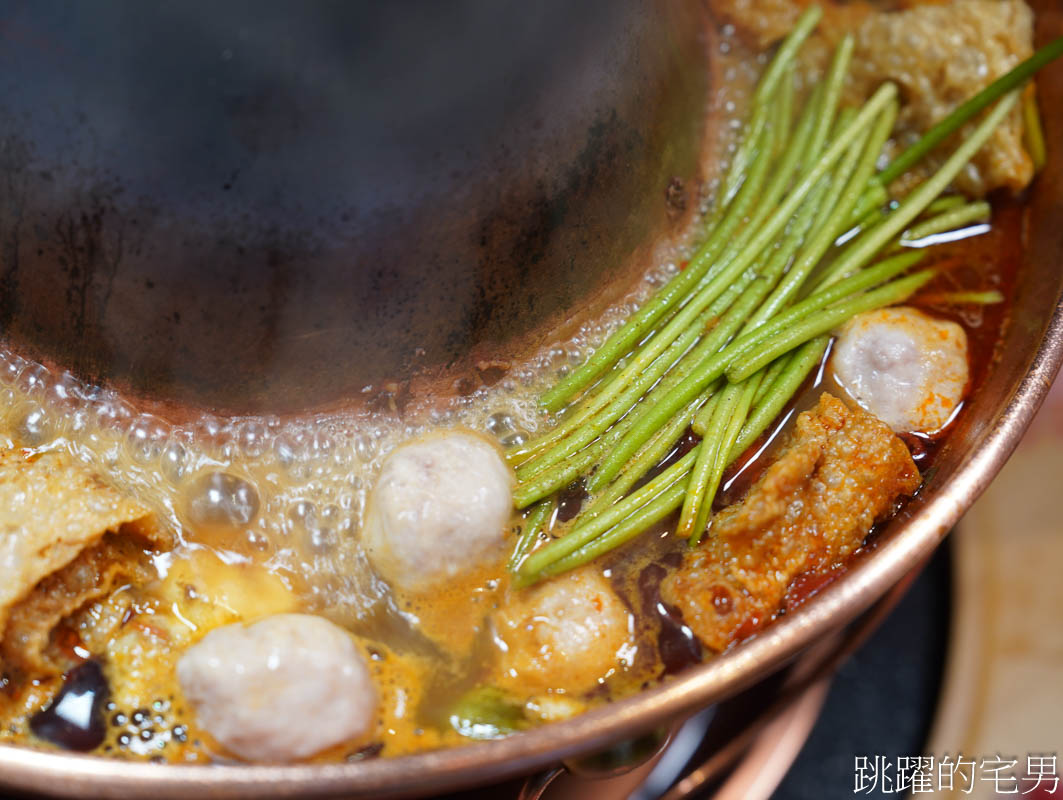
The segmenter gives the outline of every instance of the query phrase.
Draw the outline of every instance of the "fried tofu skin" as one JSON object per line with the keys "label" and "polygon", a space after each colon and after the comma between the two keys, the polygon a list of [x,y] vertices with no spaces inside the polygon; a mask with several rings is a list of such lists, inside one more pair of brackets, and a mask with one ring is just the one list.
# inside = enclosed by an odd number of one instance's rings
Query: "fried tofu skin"
{"label": "fried tofu skin", "polygon": [[76,665],[61,642],[55,642],[54,632],[62,623],[88,604],[106,597],[126,584],[141,585],[153,579],[155,574],[145,551],[151,543],[124,525],[117,534],[106,534],[100,542],[82,551],[71,563],[40,581],[25,598],[11,608],[0,645],[0,657],[5,665],[19,669],[25,674],[37,676],[59,674]]}
{"label": "fried tofu skin", "polygon": [[841,563],[859,547],[875,522],[888,516],[900,498],[914,493],[921,478],[906,446],[884,423],[824,392],[816,408],[799,415],[790,443],[743,500],[719,512],[711,526],[706,544],[686,554],[682,566],[662,584],[662,597],[682,612],[684,620],[705,646],[720,651],[762,627],[777,612],[793,579],[802,574],[824,572]]}
{"label": "fried tofu skin", "polygon": [[56,674],[69,666],[51,646],[51,633],[62,620],[86,604],[143,575],[145,550],[154,547],[164,548],[172,544],[167,534],[156,525],[150,511],[134,500],[118,493],[68,456],[56,452],[29,456],[20,451],[1,451],[0,456],[0,657],[4,666],[35,675]]}

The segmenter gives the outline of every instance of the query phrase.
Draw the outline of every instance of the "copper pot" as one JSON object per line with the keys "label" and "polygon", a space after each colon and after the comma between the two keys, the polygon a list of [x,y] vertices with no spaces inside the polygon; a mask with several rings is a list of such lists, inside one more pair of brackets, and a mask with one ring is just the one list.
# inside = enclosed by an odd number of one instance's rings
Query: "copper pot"
{"label": "copper pot", "polygon": [[[935,461],[936,468],[919,494],[885,529],[881,545],[872,555],[802,607],[744,644],[654,688],[565,722],[548,725],[501,740],[399,758],[324,765],[192,767],[121,762],[92,757],[0,747],[0,783],[11,789],[65,797],[127,798],[344,797],[427,795],[524,774],[578,755],[587,754],[664,725],[733,694],[780,667],[814,643],[858,617],[934,550],[1009,457],[1039,406],[1063,359],[1063,185],[1063,65],[1056,64],[1041,74],[1039,88],[1049,150],[1049,164],[1031,191],[1023,261],[1009,320],[990,372]],[[1039,5],[1038,30],[1042,40],[1063,32],[1063,10],[1047,0]]]}

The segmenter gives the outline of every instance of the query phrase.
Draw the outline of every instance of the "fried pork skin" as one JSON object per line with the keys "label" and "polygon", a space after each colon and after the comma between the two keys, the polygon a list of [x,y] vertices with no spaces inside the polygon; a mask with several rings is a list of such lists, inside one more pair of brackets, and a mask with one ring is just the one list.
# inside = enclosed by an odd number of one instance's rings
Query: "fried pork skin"
{"label": "fried pork skin", "polygon": [[742,501],[719,512],[711,526],[707,542],[686,555],[680,569],[662,583],[662,598],[681,610],[684,620],[704,645],[719,652],[763,626],[779,609],[791,580],[802,574],[824,572],[841,563],[860,545],[874,523],[890,514],[899,498],[913,494],[921,480],[906,446],[882,421],[824,392],[816,408],[799,415],[791,442]]}
{"label": "fried pork skin", "polygon": [[[34,674],[52,674],[68,666],[46,653],[52,629],[62,618],[111,591],[120,575],[132,577],[145,546],[169,547],[170,537],[156,525],[149,510],[104,484],[93,473],[63,453],[28,455],[21,451],[0,451],[0,632],[0,650],[7,665]],[[110,540],[102,542],[110,531]]]}
{"label": "fried pork skin", "polygon": [[38,583],[28,596],[12,607],[0,646],[0,655],[7,666],[16,668],[24,674],[36,677],[61,674],[79,662],[60,642],[54,641],[56,628],[92,603],[104,598],[123,585],[143,585],[155,579],[156,574],[145,554],[150,542],[127,531],[124,525],[120,534],[108,534],[98,543],[84,550],[69,564]]}
{"label": "fried pork skin", "polygon": [[499,451],[481,436],[453,430],[400,446],[388,456],[368,500],[363,542],[373,567],[395,588],[419,593],[501,558],[512,511],[512,475]]}
{"label": "fried pork skin", "polygon": [[967,340],[965,332],[957,323],[936,319],[910,306],[878,309],[858,315],[840,328],[831,357],[831,368],[837,381],[860,406],[886,423],[896,432],[937,433],[948,423],[963,398],[968,381]]}
{"label": "fried pork skin", "polygon": [[513,595],[512,600],[497,613],[494,621],[497,639],[502,643],[501,674],[499,684],[522,692],[556,690],[578,693],[590,690],[604,678],[627,665],[633,653],[633,618],[608,581],[593,564]]}
{"label": "fried pork skin", "polygon": [[356,740],[371,730],[379,700],[364,659],[350,634],[324,618],[302,614],[279,614],[248,625],[238,623],[214,629],[185,653],[177,664],[177,677],[184,695],[195,710],[199,723],[222,745],[244,760],[263,762],[287,762],[302,759],[337,744]]}

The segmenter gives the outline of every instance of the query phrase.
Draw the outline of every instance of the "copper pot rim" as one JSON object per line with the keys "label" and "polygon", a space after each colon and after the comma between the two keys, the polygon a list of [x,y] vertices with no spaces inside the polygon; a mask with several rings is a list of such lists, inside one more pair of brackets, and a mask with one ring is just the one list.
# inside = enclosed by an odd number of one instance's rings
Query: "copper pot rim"
{"label": "copper pot rim", "polygon": [[575,718],[539,727],[504,739],[398,757],[337,764],[200,766],[139,763],[90,756],[39,751],[12,745],[0,745],[0,782],[8,787],[60,796],[126,797],[148,793],[155,797],[254,797],[403,796],[438,792],[522,774],[565,758],[595,750],[711,704],[769,674],[822,635],[853,620],[932,551],[985,488],[1016,447],[1043,400],[1063,360],[1063,298],[1059,297],[1028,370],[999,414],[949,478],[906,519],[893,520],[875,554],[798,609],[742,645],[657,686]]}

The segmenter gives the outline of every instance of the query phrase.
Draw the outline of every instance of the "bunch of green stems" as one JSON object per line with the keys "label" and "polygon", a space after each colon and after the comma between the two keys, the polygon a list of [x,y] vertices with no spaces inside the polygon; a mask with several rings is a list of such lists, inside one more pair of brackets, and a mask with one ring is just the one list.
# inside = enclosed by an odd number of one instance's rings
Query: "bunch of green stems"
{"label": "bunch of green stems", "polygon": [[[702,242],[687,264],[581,365],[540,398],[548,412],[568,408],[551,430],[507,454],[517,473],[516,506],[529,509],[509,565],[520,585],[575,568],[619,546],[679,509],[678,534],[697,544],[710,522],[712,502],[727,467],[766,431],[824,356],[833,329],[858,313],[904,301],[934,276],[933,268],[908,273],[928,252],[902,245],[988,218],[988,206],[943,193],[1015,105],[1018,87],[1046,62],[1063,53],[1063,39],[1051,44],[961,106],[879,173],[875,168],[898,114],[896,86],[884,83],[860,109],[841,108],[839,99],[854,46],[850,36],[840,42],[826,74],[795,119],[794,59],[821,14],[812,6],[777,50],[753,94],[749,120],[721,187]],[[886,208],[886,187],[956,129],[992,105],[976,127],[937,170],[901,202]],[[582,477],[592,500],[560,537],[534,549],[554,518],[556,491]],[[690,426],[701,441],[670,466],[653,474]]]}

